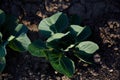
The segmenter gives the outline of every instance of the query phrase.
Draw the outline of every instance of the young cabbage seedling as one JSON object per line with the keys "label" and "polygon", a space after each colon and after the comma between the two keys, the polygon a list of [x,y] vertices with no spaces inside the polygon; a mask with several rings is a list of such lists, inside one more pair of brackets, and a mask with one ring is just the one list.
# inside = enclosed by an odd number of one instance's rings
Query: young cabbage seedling
{"label": "young cabbage seedling", "polygon": [[50,63],[53,68],[57,71],[69,77],[72,77],[75,72],[75,66],[74,61],[67,56],[67,54],[71,54],[77,57],[83,61],[88,62],[90,61],[91,57],[92,56],[94,52],[96,52],[99,48],[97,44],[91,41],[83,41],[86,40],[91,34],[91,32],[90,27],[86,26],[83,27],[78,25],[69,25],[69,21],[66,15],[67,14],[61,13],[63,12],[58,12],[50,17],[43,19],[40,23],[38,29],[39,27],[39,34],[42,35],[43,38],[41,39],[39,39],[31,43],[28,48],[29,51],[32,55],[40,57],[46,57]]}
{"label": "young cabbage seedling", "polygon": [[9,47],[16,51],[22,52],[27,50],[28,45],[31,43],[29,39],[26,34],[27,30],[28,31],[27,27],[22,24],[18,24],[17,19],[14,17],[10,15],[5,15],[5,14],[1,9],[0,11],[0,71],[1,73],[4,69],[6,62],[5,57],[7,54],[6,46],[8,45]]}

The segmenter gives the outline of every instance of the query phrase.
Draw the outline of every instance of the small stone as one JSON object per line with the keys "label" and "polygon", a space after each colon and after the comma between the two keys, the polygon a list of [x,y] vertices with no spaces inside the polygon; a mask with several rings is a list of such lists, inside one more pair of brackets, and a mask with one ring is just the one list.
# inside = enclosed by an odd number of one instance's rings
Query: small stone
{"label": "small stone", "polygon": [[115,21],[113,22],[114,26],[119,27],[120,25],[117,21]]}
{"label": "small stone", "polygon": [[61,78],[60,77],[56,77],[57,80],[61,80]]}
{"label": "small stone", "polygon": [[113,25],[109,25],[109,26],[112,30],[113,26]]}
{"label": "small stone", "polygon": [[56,72],[55,70],[55,74],[58,74],[57,70]]}
{"label": "small stone", "polygon": [[116,53],[116,55],[119,55],[119,53]]}
{"label": "small stone", "polygon": [[106,65],[102,65],[102,68],[107,68],[107,66]]}
{"label": "small stone", "polygon": [[41,78],[45,77],[44,73],[43,75],[42,73]]}
{"label": "small stone", "polygon": [[95,71],[90,71],[90,73],[94,76],[98,76],[98,73],[94,72]]}
{"label": "small stone", "polygon": [[36,73],[39,75],[40,75],[40,72]]}
{"label": "small stone", "polygon": [[37,16],[42,17],[42,12],[41,11],[37,11],[36,14]]}
{"label": "small stone", "polygon": [[109,72],[113,72],[113,69],[110,69]]}
{"label": "small stone", "polygon": [[78,72],[77,75],[80,75],[82,73]]}
{"label": "small stone", "polygon": [[94,56],[94,60],[97,64],[98,63],[101,61],[101,58],[99,54],[95,54]]}
{"label": "small stone", "polygon": [[89,65],[87,64],[83,64],[84,67],[87,67]]}
{"label": "small stone", "polygon": [[114,49],[115,51],[119,50],[116,46]]}
{"label": "small stone", "polygon": [[112,34],[111,33],[110,37],[114,37],[116,35]]}
{"label": "small stone", "polygon": [[64,76],[63,75],[62,80],[70,80],[68,77]]}
{"label": "small stone", "polygon": [[30,77],[32,74],[30,71],[29,73]]}

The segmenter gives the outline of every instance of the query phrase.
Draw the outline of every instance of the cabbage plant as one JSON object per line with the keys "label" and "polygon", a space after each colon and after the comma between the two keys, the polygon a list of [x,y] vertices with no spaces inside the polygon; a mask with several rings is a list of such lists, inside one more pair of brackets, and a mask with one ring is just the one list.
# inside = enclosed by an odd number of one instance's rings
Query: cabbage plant
{"label": "cabbage plant", "polygon": [[7,51],[6,47],[8,46],[15,51],[22,52],[27,51],[28,47],[28,46],[31,42],[29,38],[28,38],[26,33],[27,33],[28,30],[27,27],[22,24],[19,24],[17,18],[14,17],[10,15],[7,15],[3,12],[5,11],[0,10],[0,72],[2,72],[4,70],[6,62],[5,56],[7,55]]}
{"label": "cabbage plant", "polygon": [[91,41],[87,41],[87,38],[91,35],[91,31],[90,27],[86,26],[83,27],[79,25],[70,24],[68,18],[65,13],[59,12],[51,16],[42,20],[39,24],[38,28],[39,30],[39,34],[43,37],[34,41],[29,45],[28,50],[32,55],[39,57],[45,57],[50,63],[53,68],[60,73],[61,73],[69,77],[72,77],[75,72],[75,62],[67,55],[74,57],[74,56],[83,61],[86,62],[90,63],[90,59],[91,60],[93,55],[99,48],[99,46],[95,43]]}

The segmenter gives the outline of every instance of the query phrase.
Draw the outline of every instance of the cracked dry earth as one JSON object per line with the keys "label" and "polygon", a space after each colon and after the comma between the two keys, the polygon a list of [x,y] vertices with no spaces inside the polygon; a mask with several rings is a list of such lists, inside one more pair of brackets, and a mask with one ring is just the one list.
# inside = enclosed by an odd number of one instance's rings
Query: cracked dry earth
{"label": "cracked dry earth", "polygon": [[56,12],[61,11],[65,13],[69,16],[75,14],[81,17],[82,21],[81,25],[86,25],[90,26],[93,32],[93,33],[88,40],[91,40],[97,43],[100,47],[100,49],[96,52],[94,57],[95,63],[96,64],[90,65],[82,62],[78,62],[76,66],[76,72],[72,78],[68,78],[54,71],[47,61],[46,62],[44,58],[33,57],[28,53],[18,53],[8,49],[8,55],[6,56],[7,62],[7,64],[3,74],[0,74],[0,80],[119,80],[120,78],[120,5],[120,1],[118,0],[0,0],[0,8],[4,10],[7,14],[11,14],[19,18],[21,22],[28,26],[29,30],[28,34],[32,41],[39,37],[38,33],[37,35],[37,27],[39,23],[43,18],[48,17]]}

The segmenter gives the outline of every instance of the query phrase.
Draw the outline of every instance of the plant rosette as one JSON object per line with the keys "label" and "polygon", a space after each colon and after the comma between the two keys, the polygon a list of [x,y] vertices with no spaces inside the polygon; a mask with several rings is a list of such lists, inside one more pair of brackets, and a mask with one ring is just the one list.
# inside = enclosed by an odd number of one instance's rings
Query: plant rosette
{"label": "plant rosette", "polygon": [[[71,53],[73,57],[74,56],[75,56],[81,60],[85,62],[91,63],[90,62],[90,61],[93,55],[99,48],[99,46],[95,43],[91,41],[86,41],[87,38],[91,35],[91,31],[90,27],[86,26],[83,27],[79,25],[70,25],[67,15],[61,12],[58,12],[50,17],[43,19],[40,23],[38,27],[39,31],[39,34],[42,35],[43,38],[41,39],[39,39],[33,42],[29,45],[28,50],[32,55],[39,57],[45,57],[50,63],[53,68],[60,73],[61,73],[69,77],[72,77],[75,72],[75,62],[66,55],[70,53]],[[75,21],[75,19],[70,21],[74,21],[73,24]]]}

